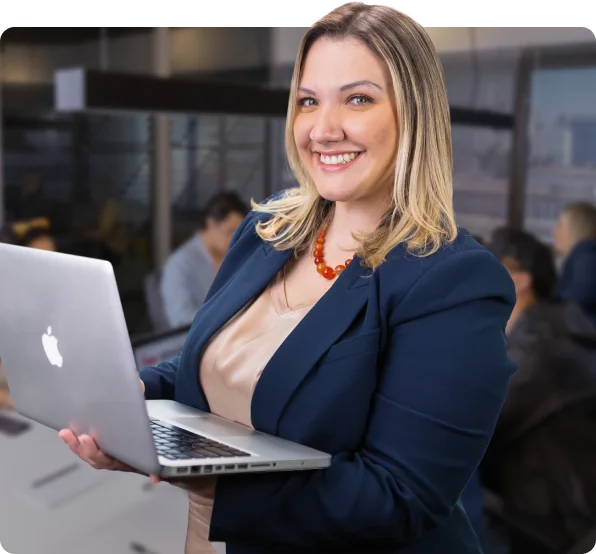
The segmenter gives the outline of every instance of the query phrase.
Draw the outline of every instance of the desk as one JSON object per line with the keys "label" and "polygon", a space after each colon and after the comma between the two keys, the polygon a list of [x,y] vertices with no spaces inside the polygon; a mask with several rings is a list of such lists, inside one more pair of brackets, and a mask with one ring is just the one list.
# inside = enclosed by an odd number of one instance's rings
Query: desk
{"label": "desk", "polygon": [[[102,550],[101,554],[129,554],[133,552],[129,545],[128,530],[136,537],[151,539],[162,550],[156,550],[155,554],[183,554],[187,518],[188,498],[184,492],[166,483],[151,487],[148,478],[136,474],[95,471],[84,464],[75,471],[90,471],[89,487],[61,504],[49,508],[36,501],[28,492],[35,481],[39,482],[72,466],[79,460],[58,437],[56,432],[26,419],[12,412],[0,412],[5,415],[31,424],[31,428],[23,434],[11,437],[0,433],[0,554],[96,554],[93,545],[97,539],[120,541],[122,548],[109,548]],[[54,482],[59,487],[69,487],[67,474]],[[114,525],[114,532],[105,532]],[[153,538],[163,534],[163,540]],[[146,547],[156,548],[148,543]]]}

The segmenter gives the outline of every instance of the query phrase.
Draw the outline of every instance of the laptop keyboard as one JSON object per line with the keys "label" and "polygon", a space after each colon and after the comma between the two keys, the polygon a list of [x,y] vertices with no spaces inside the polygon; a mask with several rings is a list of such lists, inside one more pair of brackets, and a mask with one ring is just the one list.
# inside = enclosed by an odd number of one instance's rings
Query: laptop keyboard
{"label": "laptop keyboard", "polygon": [[166,459],[174,460],[212,458],[229,458],[251,456],[250,454],[231,447],[216,441],[171,425],[162,421],[151,420],[151,425],[158,455],[164,456]]}

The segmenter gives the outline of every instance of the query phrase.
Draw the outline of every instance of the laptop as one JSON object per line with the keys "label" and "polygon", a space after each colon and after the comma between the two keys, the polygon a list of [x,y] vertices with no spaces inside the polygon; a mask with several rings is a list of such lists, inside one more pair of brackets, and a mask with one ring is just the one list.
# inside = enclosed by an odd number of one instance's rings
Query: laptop
{"label": "laptop", "polygon": [[142,390],[112,265],[105,261],[4,244],[0,245],[0,356],[16,410],[25,417],[56,430],[70,428],[77,434],[90,434],[105,453],[145,473],[159,475],[165,478],[270,471],[312,470],[328,467],[332,461],[329,454],[248,428],[242,425],[173,401],[165,400],[145,400]]}

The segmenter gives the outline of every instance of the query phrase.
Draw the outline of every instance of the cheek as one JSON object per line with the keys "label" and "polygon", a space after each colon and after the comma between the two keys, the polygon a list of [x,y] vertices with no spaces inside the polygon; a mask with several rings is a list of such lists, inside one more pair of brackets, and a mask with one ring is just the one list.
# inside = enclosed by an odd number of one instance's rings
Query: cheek
{"label": "cheek", "polygon": [[310,131],[312,127],[307,118],[303,115],[299,115],[296,119],[294,124],[293,131],[294,138],[296,145],[299,150],[306,149],[310,142]]}
{"label": "cheek", "polygon": [[345,127],[347,135],[352,138],[355,142],[361,143],[369,152],[373,156],[379,158],[384,158],[392,156],[395,152],[397,144],[397,135],[396,128],[392,121],[392,114],[386,114],[364,119],[362,118]]}

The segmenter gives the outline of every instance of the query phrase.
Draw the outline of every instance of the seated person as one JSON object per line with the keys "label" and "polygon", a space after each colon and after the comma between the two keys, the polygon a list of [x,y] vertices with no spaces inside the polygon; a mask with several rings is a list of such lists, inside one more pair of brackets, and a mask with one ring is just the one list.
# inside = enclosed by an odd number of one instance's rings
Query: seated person
{"label": "seated person", "polygon": [[186,242],[171,254],[163,269],[161,283],[161,293],[166,317],[171,327],[175,328],[190,325],[206,297],[217,271],[227,252],[232,236],[248,212],[248,207],[235,192],[224,192],[213,196],[207,205],[198,231]]}
{"label": "seated person", "polygon": [[554,231],[554,243],[556,251],[563,261],[561,276],[555,290],[555,296],[559,298],[577,303],[584,311],[596,326],[596,206],[588,203],[575,203],[567,206],[559,218]]}
{"label": "seated person", "polygon": [[[596,526],[596,436],[593,432],[596,413],[596,329],[576,305],[550,299],[557,278],[553,257],[549,248],[525,232],[501,229],[494,234],[491,249],[509,271],[515,285],[517,300],[506,330],[509,354],[518,367],[517,373],[511,378],[508,394],[481,468],[483,483],[503,499],[505,518],[517,524],[510,531],[511,552],[525,554],[559,552],[577,542],[584,533]],[[529,539],[528,531],[535,538]]]}

